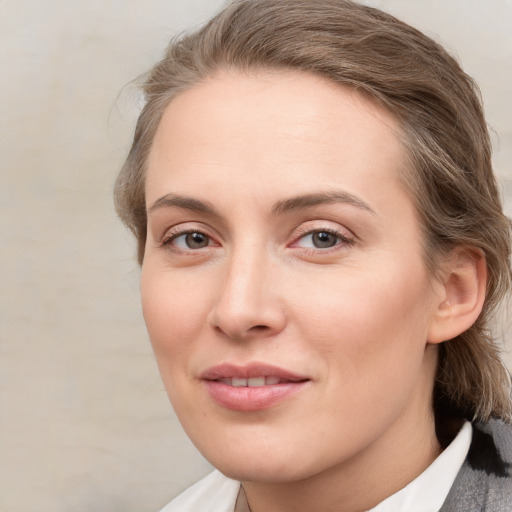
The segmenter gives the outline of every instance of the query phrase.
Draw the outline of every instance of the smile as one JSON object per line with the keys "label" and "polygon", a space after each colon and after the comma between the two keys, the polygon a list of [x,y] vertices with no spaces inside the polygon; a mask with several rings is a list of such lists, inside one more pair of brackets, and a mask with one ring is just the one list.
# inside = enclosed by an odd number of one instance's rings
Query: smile
{"label": "smile", "polygon": [[248,412],[269,409],[286,400],[305,388],[307,384],[311,383],[311,379],[275,366],[257,363],[252,363],[244,366],[225,364],[215,366],[202,373],[200,377],[210,397],[215,403],[223,408],[235,411]]}

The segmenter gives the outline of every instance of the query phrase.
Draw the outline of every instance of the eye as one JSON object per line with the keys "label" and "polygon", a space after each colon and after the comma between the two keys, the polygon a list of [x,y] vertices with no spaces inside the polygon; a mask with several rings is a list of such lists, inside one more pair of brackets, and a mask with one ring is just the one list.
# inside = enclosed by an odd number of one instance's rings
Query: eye
{"label": "eye", "polygon": [[319,232],[314,232],[307,235],[302,238],[302,246],[312,247],[319,248],[329,248],[335,246],[339,241],[339,237],[332,233],[325,231],[317,231]]}
{"label": "eye", "polygon": [[306,233],[296,240],[293,245],[295,247],[299,247],[307,249],[328,249],[345,244],[352,244],[355,242],[343,234],[333,230],[320,229],[316,230],[312,230]]}
{"label": "eye", "polygon": [[163,241],[163,245],[171,245],[175,248],[186,251],[191,250],[197,250],[213,245],[211,238],[206,234],[199,231],[189,231],[185,232],[179,233],[170,236]]}

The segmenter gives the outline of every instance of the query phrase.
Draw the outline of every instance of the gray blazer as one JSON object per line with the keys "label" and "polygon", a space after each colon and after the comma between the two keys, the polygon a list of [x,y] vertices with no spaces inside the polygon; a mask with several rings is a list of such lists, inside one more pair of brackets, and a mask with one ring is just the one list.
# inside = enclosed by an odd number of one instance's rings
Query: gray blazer
{"label": "gray blazer", "polygon": [[512,512],[512,425],[492,419],[489,423],[473,425],[473,437],[470,449],[466,460],[458,474],[454,483],[444,503],[439,512]]}

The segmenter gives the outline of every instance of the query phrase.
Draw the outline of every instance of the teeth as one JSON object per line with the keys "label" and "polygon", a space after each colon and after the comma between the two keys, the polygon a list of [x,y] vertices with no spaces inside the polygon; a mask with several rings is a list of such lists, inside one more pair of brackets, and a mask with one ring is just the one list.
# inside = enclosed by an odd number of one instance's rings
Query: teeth
{"label": "teeth", "polygon": [[247,379],[247,383],[249,387],[261,387],[265,385],[265,377],[256,377],[252,378]]}
{"label": "teeth", "polygon": [[247,379],[239,378],[232,378],[232,380],[231,385],[234,387],[246,387],[248,382]]}
{"label": "teeth", "polygon": [[280,378],[275,376],[267,377],[254,377],[246,379],[242,378],[228,378],[218,380],[224,384],[229,385],[235,387],[262,387],[266,385],[275,385],[281,382]]}

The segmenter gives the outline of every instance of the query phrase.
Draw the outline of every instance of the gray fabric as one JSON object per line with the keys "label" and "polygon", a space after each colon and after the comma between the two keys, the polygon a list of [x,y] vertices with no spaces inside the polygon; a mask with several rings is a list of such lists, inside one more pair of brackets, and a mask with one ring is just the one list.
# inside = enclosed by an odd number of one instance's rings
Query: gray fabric
{"label": "gray fabric", "polygon": [[512,512],[512,425],[502,423],[496,420],[492,420],[485,425],[479,424],[474,425],[473,438],[468,456],[457,477],[444,503],[439,512]]}

